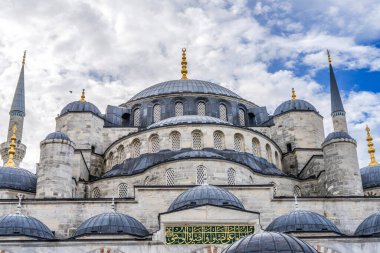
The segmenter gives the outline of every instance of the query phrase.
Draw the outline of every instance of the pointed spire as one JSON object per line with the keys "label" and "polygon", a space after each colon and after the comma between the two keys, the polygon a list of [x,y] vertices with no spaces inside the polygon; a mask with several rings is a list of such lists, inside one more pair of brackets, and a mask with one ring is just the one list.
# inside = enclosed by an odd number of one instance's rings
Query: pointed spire
{"label": "pointed spire", "polygon": [[14,156],[16,152],[15,148],[16,146],[16,135],[17,127],[15,123],[12,128],[12,133],[10,147],[8,151],[8,160],[4,165],[4,166],[11,167],[16,167],[16,165],[14,161]]}
{"label": "pointed spire", "polygon": [[24,51],[23,59],[22,62],[22,66],[19,77],[15,93],[14,94],[13,100],[10,112],[10,115],[16,115],[20,116],[20,114],[25,117],[25,97],[24,78],[24,67],[25,63],[26,51]]}
{"label": "pointed spire", "polygon": [[291,100],[294,101],[296,100],[296,93],[294,88],[292,88],[292,93]]}
{"label": "pointed spire", "polygon": [[370,153],[370,161],[369,166],[375,166],[380,164],[376,161],[375,155],[375,151],[373,141],[373,139],[370,133],[370,129],[367,124],[366,128],[367,136],[366,141],[367,139],[368,151],[369,155]]}
{"label": "pointed spire", "polygon": [[84,103],[85,101],[86,103],[85,96],[85,89],[83,89],[82,92],[80,102]]}
{"label": "pointed spire", "polygon": [[186,52],[186,48],[182,48],[182,59],[181,63],[182,67],[181,72],[182,75],[181,80],[185,80],[189,79],[187,77],[188,70],[187,72],[187,67]]}
{"label": "pointed spire", "polygon": [[336,112],[345,112],[341,98],[337,82],[336,81],[335,75],[331,63],[331,58],[329,50],[327,50],[329,66],[330,74],[330,84],[331,104],[331,112],[332,114]]}

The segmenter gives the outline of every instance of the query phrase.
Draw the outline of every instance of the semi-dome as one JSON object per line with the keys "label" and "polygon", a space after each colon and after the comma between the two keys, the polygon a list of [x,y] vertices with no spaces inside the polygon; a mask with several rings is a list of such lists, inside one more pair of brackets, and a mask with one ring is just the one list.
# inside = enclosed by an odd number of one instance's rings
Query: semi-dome
{"label": "semi-dome", "polygon": [[59,132],[55,132],[48,134],[45,138],[45,140],[56,139],[58,139],[70,141],[70,139],[65,133]]}
{"label": "semi-dome", "polygon": [[359,225],[354,234],[356,236],[371,236],[380,237],[380,211],[379,211],[375,213],[366,218],[363,222]]}
{"label": "semi-dome", "polygon": [[10,215],[0,216],[0,236],[24,236],[31,237],[39,239],[54,239],[54,236],[50,229],[43,223],[37,219],[32,217],[20,214],[8,214]]}
{"label": "semi-dome", "polygon": [[102,115],[100,111],[95,105],[91,103],[86,101],[87,102],[78,101],[74,101],[65,106],[62,110],[60,114],[61,115],[62,115],[69,112],[90,112],[101,117]]}
{"label": "semi-dome", "polygon": [[182,116],[178,116],[165,119],[157,122],[149,126],[148,125],[148,129],[159,127],[174,125],[183,124],[217,124],[232,125],[232,124],[226,121],[222,120],[218,118],[208,116],[192,115],[186,115]]}
{"label": "semi-dome", "polygon": [[231,193],[224,189],[219,187],[208,185],[201,185],[192,188],[184,192],[177,197],[170,206],[168,211],[180,210],[183,209],[190,208],[207,204],[218,206],[224,206],[231,207],[239,209],[244,209],[244,207],[238,198]]}
{"label": "semi-dome", "polygon": [[8,189],[19,190],[29,192],[36,192],[36,187],[37,179],[36,175],[27,170],[19,168],[12,167],[8,167],[4,166],[6,167],[0,167],[0,189]]}
{"label": "semi-dome", "polygon": [[147,88],[142,91],[138,93],[129,100],[129,102],[150,97],[171,94],[185,93],[208,94],[219,95],[231,97],[241,99],[241,97],[232,91],[217,84],[206,81],[188,79],[186,80],[175,80],[159,83]]}
{"label": "semi-dome", "polygon": [[132,217],[125,214],[120,213],[116,212],[112,212],[108,213],[103,213],[90,218],[84,221],[78,228],[73,236],[73,237],[77,237],[89,235],[119,235],[123,234],[126,235],[130,235],[140,237],[145,237],[149,235],[149,233],[142,223]]}
{"label": "semi-dome", "polygon": [[305,242],[295,237],[285,234],[273,232],[265,232],[261,233],[249,235],[237,241],[224,250],[223,253],[280,253],[284,252],[289,253],[319,253],[314,248]]}
{"label": "semi-dome", "polygon": [[360,170],[361,173],[362,185],[364,189],[378,187],[380,187],[380,165],[375,165],[377,166],[369,166],[365,167]]}
{"label": "semi-dome", "polygon": [[312,111],[317,112],[316,108],[313,105],[308,102],[304,100],[298,99],[294,99],[296,100],[290,100],[286,101],[281,104],[275,109],[274,116],[275,116],[291,111]]}
{"label": "semi-dome", "polygon": [[348,132],[344,132],[340,131],[342,132],[333,132],[328,135],[325,139],[323,143],[326,143],[332,140],[337,139],[349,139],[354,141],[356,140],[347,133]]}
{"label": "semi-dome", "polygon": [[341,234],[338,228],[329,220],[325,217],[317,213],[309,211],[297,210],[281,216],[273,220],[269,225],[266,230],[267,231],[281,232],[285,233],[296,232],[332,232],[337,234]]}

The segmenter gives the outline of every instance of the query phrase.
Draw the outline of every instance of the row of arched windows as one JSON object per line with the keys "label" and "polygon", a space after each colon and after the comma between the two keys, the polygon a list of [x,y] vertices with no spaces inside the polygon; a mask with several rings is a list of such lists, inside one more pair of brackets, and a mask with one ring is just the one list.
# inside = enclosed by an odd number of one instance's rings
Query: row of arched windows
{"label": "row of arched windows", "polygon": [[[141,119],[140,121],[141,114],[141,108],[137,108],[133,110],[133,126],[137,127],[141,126]],[[153,123],[157,122],[161,120],[161,105],[157,104],[153,106]],[[227,106],[223,104],[219,104],[219,117],[221,120],[228,121],[228,115]],[[178,102],[176,103],[175,104],[175,109],[174,107],[175,116],[183,116],[184,114],[184,107],[182,102]],[[203,102],[198,102],[197,107],[197,115],[204,116],[206,115],[206,104]],[[239,121],[239,125],[241,126],[245,126],[245,120],[246,122],[245,115],[245,110],[239,108],[238,113]]]}

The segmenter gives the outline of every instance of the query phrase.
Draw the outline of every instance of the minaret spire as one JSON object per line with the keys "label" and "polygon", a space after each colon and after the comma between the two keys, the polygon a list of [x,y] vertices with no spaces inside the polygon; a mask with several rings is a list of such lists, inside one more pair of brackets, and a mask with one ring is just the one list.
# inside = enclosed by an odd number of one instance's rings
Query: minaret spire
{"label": "minaret spire", "polygon": [[367,139],[368,151],[369,155],[370,153],[370,161],[369,166],[375,166],[380,164],[376,161],[375,155],[375,151],[373,141],[373,139],[370,133],[370,129],[367,124],[366,128],[367,136],[366,141]]}
{"label": "minaret spire", "polygon": [[182,59],[181,63],[182,67],[181,72],[182,75],[181,80],[186,80],[188,79],[187,76],[188,71],[187,68],[186,51],[186,48],[182,48]]}

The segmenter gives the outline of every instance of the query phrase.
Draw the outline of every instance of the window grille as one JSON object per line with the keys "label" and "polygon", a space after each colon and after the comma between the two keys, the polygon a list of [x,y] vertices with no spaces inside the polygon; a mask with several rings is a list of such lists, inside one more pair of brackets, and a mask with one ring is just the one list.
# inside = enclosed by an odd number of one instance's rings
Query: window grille
{"label": "window grille", "polygon": [[127,184],[123,183],[121,183],[118,187],[118,194],[119,198],[127,198],[128,194],[128,189]]}
{"label": "window grille", "polygon": [[202,143],[202,133],[199,131],[193,131],[192,133],[193,145],[193,149],[195,150],[199,150],[203,148]]}
{"label": "window grille", "polygon": [[134,120],[133,125],[136,127],[140,126],[140,109],[138,108],[139,109],[135,109],[133,114],[133,118]]}
{"label": "window grille", "polygon": [[273,163],[272,152],[270,147],[268,143],[266,146],[267,160],[271,163]]}
{"label": "window grille", "polygon": [[301,188],[299,186],[295,186],[294,189],[294,196],[301,197]]}
{"label": "window grille", "polygon": [[227,179],[228,185],[235,185],[236,183],[235,179],[236,177],[235,178],[236,173],[234,169],[230,168],[229,168],[227,172]]}
{"label": "window grille", "polygon": [[181,102],[177,102],[175,105],[175,116],[183,116],[183,103]]}
{"label": "window grille", "polygon": [[151,151],[152,153],[156,153],[160,151],[160,141],[158,135],[155,135],[151,137],[150,140]]}
{"label": "window grille", "polygon": [[118,159],[117,163],[119,164],[122,163],[125,158],[124,146],[122,145],[120,145],[117,150],[118,155]]}
{"label": "window grille", "polygon": [[277,150],[275,153],[275,160],[277,168],[280,168],[280,161],[279,156]]}
{"label": "window grille", "polygon": [[205,116],[206,114],[206,107],[204,102],[199,102],[197,106],[197,114],[201,116]]}
{"label": "window grille", "polygon": [[197,181],[196,183],[200,185],[208,183],[207,182],[207,173],[206,168],[202,165],[201,165],[197,167]]}
{"label": "window grille", "polygon": [[92,193],[92,197],[95,198],[100,198],[100,191],[98,187],[97,187],[93,189]]}
{"label": "window grille", "polygon": [[171,148],[173,150],[180,150],[181,146],[181,134],[178,132],[173,132],[170,134]]}
{"label": "window grille", "polygon": [[168,169],[166,172],[166,179],[167,185],[174,185],[175,183],[175,174],[173,169]]}
{"label": "window grille", "polygon": [[219,107],[219,115],[221,120],[227,121],[227,109],[225,105],[224,104],[220,104]]}
{"label": "window grille", "polygon": [[111,169],[114,163],[114,156],[113,152],[110,152],[109,156],[108,157],[108,164]]}
{"label": "window grille", "polygon": [[245,126],[245,111],[243,109],[239,109],[239,122],[240,126]]}
{"label": "window grille", "polygon": [[234,139],[234,147],[235,151],[242,152],[244,148],[243,147],[243,139],[241,135],[237,134],[235,134]]}
{"label": "window grille", "polygon": [[254,182],[253,177],[251,175],[249,178],[250,184],[252,184],[253,186]]}
{"label": "window grille", "polygon": [[253,138],[252,141],[252,151],[253,155],[257,156],[261,156],[260,145],[260,143],[258,139],[257,138]]}
{"label": "window grille", "polygon": [[154,105],[153,110],[153,122],[157,122],[161,120],[161,106],[159,105]]}
{"label": "window grille", "polygon": [[219,150],[223,150],[224,148],[224,137],[223,133],[219,131],[215,131],[213,135],[214,143],[214,148]]}
{"label": "window grille", "polygon": [[132,142],[131,155],[132,158],[136,158],[136,157],[140,156],[141,143],[140,140],[137,139]]}

